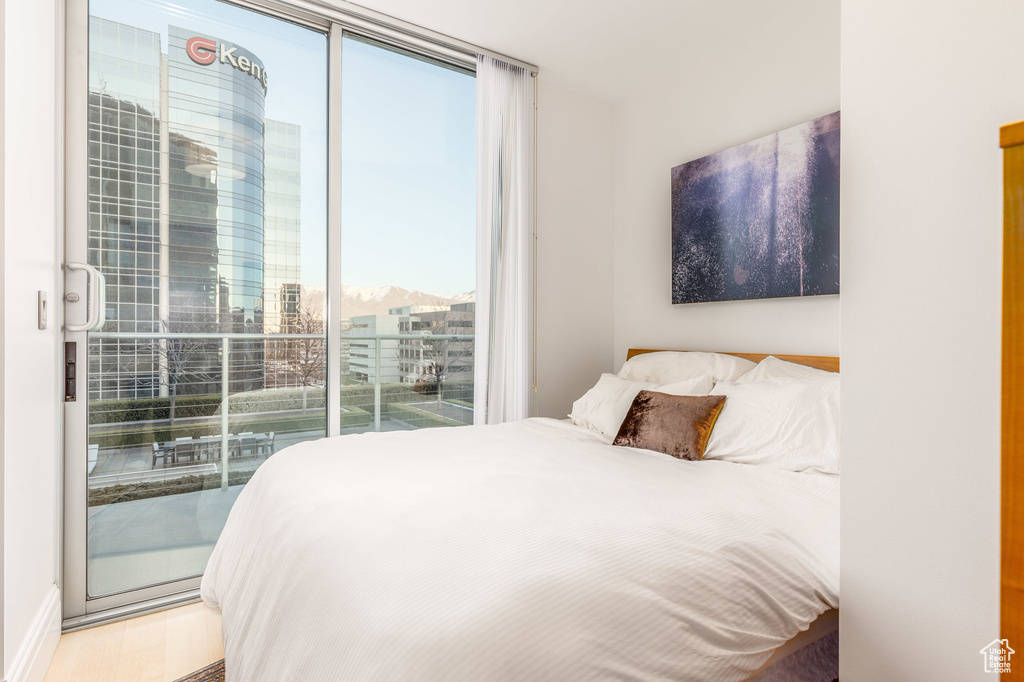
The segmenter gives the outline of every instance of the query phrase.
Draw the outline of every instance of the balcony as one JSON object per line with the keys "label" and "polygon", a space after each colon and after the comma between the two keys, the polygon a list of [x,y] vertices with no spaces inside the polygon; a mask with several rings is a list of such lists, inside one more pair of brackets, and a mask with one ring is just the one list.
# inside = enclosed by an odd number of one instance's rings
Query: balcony
{"label": "balcony", "polygon": [[[344,335],[338,349],[341,369],[348,365],[347,350],[355,341],[366,348],[360,372],[340,372],[339,392],[328,395],[327,344],[323,334],[171,333],[95,333],[90,336],[91,365],[89,419],[89,506],[94,507],[117,502],[243,485],[265,460],[289,445],[326,436],[332,411],[336,411],[340,434],[456,426],[473,423],[472,335],[414,334]],[[399,371],[399,347],[416,346],[427,358],[416,366],[430,371],[414,377]],[[108,397],[115,390],[130,397]]]}
{"label": "balcony", "polygon": [[[88,594],[102,596],[153,583],[201,574],[234,500],[261,464],[288,446],[327,435],[457,426],[473,423],[473,361],[450,363],[453,372],[439,371],[454,353],[469,356],[473,335],[345,335],[330,349],[324,334],[190,333],[100,333],[89,336],[88,487]],[[398,373],[398,345],[413,344],[436,362],[421,382]],[[354,340],[365,346],[364,382],[348,371],[348,350]]]}

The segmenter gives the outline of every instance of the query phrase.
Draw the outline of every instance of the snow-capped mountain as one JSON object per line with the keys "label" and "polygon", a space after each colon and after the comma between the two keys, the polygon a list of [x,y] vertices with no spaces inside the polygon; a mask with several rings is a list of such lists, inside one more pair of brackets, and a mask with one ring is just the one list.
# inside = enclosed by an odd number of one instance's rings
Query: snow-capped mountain
{"label": "snow-capped mountain", "polygon": [[[446,307],[452,304],[475,301],[475,291],[468,292],[449,297],[411,290],[396,286],[366,287],[342,285],[342,318],[349,318],[361,315],[376,314],[386,314],[390,308],[413,305]],[[319,308],[325,305],[326,287],[302,286],[301,298],[302,302]]]}
{"label": "snow-capped mountain", "polygon": [[471,302],[475,302],[475,290],[473,291],[459,294],[451,298],[450,301],[452,304],[461,303]]}

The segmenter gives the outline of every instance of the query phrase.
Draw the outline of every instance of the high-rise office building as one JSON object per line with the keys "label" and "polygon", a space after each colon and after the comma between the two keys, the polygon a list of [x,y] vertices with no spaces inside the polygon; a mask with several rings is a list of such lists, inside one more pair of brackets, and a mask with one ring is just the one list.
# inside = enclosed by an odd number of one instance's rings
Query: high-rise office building
{"label": "high-rise office building", "polygon": [[[264,118],[267,71],[260,58],[237,44],[175,26],[168,27],[167,53],[162,52],[161,34],[91,16],[90,31],[89,190],[89,259],[107,274],[107,331],[144,334],[148,332],[251,333],[280,330],[280,314],[298,306],[294,290],[299,279],[299,127]],[[220,392],[219,340],[187,342],[108,339],[93,341],[90,348],[91,377],[102,377],[89,387],[94,399],[155,397],[160,394]],[[265,387],[265,345],[256,339],[231,342],[231,392]],[[267,304],[273,305],[272,322],[266,319]]]}
{"label": "high-rise office building", "polygon": [[265,123],[265,180],[264,247],[265,251],[264,278],[265,285],[264,320],[267,332],[288,331],[288,327],[294,325],[294,317],[298,312],[301,291],[300,242],[300,127],[294,124],[267,119]]}
{"label": "high-rise office building", "polygon": [[[161,52],[159,34],[93,17],[90,23],[90,53],[88,131],[88,241],[90,262],[106,272],[106,330],[129,333],[159,331],[160,175]],[[90,343],[90,393],[97,398],[128,398],[153,396],[159,389],[159,353],[151,344],[109,339]]]}
{"label": "high-rise office building", "polygon": [[[267,331],[274,333],[315,333],[323,331],[323,311],[301,307],[300,226],[300,127],[294,124],[267,119],[265,127],[265,155],[264,324]],[[267,340],[265,346],[267,388],[294,387],[308,381],[310,349],[307,341]]]}

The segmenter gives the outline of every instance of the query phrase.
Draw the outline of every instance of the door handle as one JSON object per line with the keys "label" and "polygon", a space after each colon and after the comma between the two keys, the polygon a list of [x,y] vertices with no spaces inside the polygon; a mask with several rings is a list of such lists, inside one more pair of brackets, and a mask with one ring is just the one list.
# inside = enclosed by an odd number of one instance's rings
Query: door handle
{"label": "door handle", "polygon": [[65,330],[69,332],[81,332],[98,331],[105,325],[105,277],[93,266],[85,263],[69,262],[64,265],[67,270],[80,271],[86,272],[87,278],[87,321],[81,325],[65,324]]}

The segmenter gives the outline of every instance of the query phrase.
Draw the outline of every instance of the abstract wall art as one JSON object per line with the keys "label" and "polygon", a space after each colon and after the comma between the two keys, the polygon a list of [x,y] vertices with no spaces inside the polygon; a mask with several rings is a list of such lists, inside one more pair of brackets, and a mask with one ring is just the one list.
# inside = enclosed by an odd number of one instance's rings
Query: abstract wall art
{"label": "abstract wall art", "polygon": [[839,230],[840,112],[835,113],[675,167],[671,172],[672,220],[672,303],[682,303],[839,294]]}

